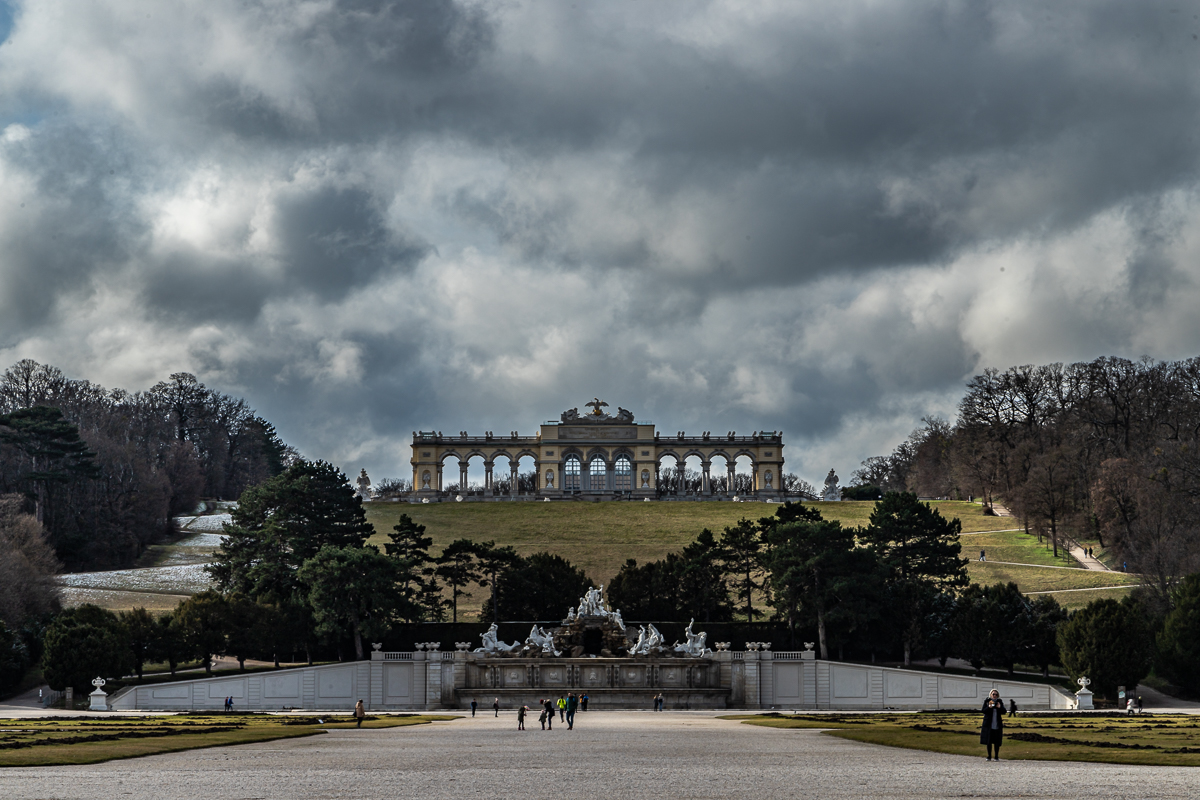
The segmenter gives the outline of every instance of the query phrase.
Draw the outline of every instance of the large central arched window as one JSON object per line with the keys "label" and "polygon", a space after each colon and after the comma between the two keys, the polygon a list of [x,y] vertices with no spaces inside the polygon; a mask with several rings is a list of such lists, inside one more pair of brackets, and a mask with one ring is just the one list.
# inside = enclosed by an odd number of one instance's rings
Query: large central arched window
{"label": "large central arched window", "polygon": [[565,459],[564,466],[564,483],[563,490],[570,492],[578,492],[581,488],[581,459],[576,455],[570,455]]}
{"label": "large central arched window", "polygon": [[590,485],[590,491],[606,491],[607,466],[605,460],[600,456],[594,456],[589,463]]}
{"label": "large central arched window", "polygon": [[619,492],[632,492],[632,466],[628,456],[622,455],[616,459],[614,470],[614,489]]}

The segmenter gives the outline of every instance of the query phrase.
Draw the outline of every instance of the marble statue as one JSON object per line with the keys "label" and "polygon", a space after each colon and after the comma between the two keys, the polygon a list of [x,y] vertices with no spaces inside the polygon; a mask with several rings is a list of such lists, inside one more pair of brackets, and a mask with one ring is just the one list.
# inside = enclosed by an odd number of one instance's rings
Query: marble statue
{"label": "marble statue", "polygon": [[579,413],[577,407],[563,412],[561,416],[561,421],[565,423],[574,422],[579,419]]}
{"label": "marble statue", "polygon": [[614,419],[621,422],[627,422],[632,423],[634,420],[634,416],[632,412],[624,408],[618,407],[618,412],[615,416]]}
{"label": "marble statue", "polygon": [[551,654],[555,656],[560,656],[561,652],[554,649],[553,636],[536,624],[532,628],[530,634],[525,643],[526,647],[538,649],[545,654]]}
{"label": "marble statue", "polygon": [[504,652],[510,652],[521,647],[521,642],[515,642],[510,645],[498,639],[498,628],[497,624],[493,622],[487,632],[481,634],[481,637],[483,646],[474,650],[474,652],[479,653],[494,654]]}
{"label": "marble statue", "polygon": [[601,409],[609,405],[607,402],[599,400],[600,399],[595,397],[593,401],[584,404],[585,406],[594,408],[589,415],[596,417],[608,417]]}
{"label": "marble statue", "polygon": [[822,500],[827,501],[839,501],[841,498],[841,493],[838,485],[839,479],[834,470],[831,468],[825,480],[822,492]]}
{"label": "marble statue", "polygon": [[366,472],[365,468],[362,468],[356,482],[357,488],[356,492],[358,496],[364,500],[370,499],[370,491],[371,481]]}
{"label": "marble statue", "polygon": [[646,626],[639,626],[639,635],[637,643],[629,651],[631,655],[646,655],[657,649],[661,648],[664,641],[663,637],[653,624],[649,624]]}
{"label": "marble statue", "polygon": [[611,612],[607,609],[603,596],[603,585],[598,589],[590,587],[581,599],[577,612],[578,616],[598,616],[605,617],[610,616]]}
{"label": "marble statue", "polygon": [[617,625],[622,632],[626,631],[626,627],[623,621],[620,610],[619,609],[613,611],[610,615],[610,617]]}
{"label": "marble statue", "polygon": [[706,632],[694,633],[692,630],[694,622],[694,617],[685,630],[686,643],[678,644],[674,647],[674,652],[681,653],[694,657],[700,657],[711,655],[712,651],[705,646]]}

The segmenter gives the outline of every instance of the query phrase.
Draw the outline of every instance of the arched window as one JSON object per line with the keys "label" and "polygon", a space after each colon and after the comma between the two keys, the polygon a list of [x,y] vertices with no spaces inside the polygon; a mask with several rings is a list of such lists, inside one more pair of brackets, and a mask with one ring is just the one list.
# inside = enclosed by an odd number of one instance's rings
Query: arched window
{"label": "arched window", "polygon": [[615,462],[614,475],[614,489],[619,492],[632,492],[632,466],[628,457],[624,455],[620,455]]}
{"label": "arched window", "polygon": [[576,455],[570,455],[565,459],[564,466],[564,483],[563,490],[570,492],[578,492],[581,488],[581,459]]}
{"label": "arched window", "polygon": [[589,463],[590,485],[590,491],[606,491],[607,466],[603,457],[599,456],[594,456]]}

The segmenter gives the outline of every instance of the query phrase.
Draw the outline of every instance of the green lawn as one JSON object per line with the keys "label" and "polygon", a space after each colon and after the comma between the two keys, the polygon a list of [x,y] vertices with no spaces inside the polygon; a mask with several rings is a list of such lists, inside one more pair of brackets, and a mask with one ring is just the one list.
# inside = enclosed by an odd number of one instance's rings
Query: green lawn
{"label": "green lawn", "polygon": [[1039,543],[1036,536],[1013,530],[1001,532],[965,534],[961,539],[964,556],[977,561],[980,550],[985,550],[988,561],[1010,562],[1035,565],[1079,567],[1081,565],[1065,549],[1059,548],[1059,557],[1055,557],[1048,541]]}
{"label": "green lawn", "polygon": [[1083,569],[1060,569],[1018,564],[1003,564],[973,560],[968,563],[968,572],[972,581],[985,585],[1001,582],[1016,582],[1021,592],[1030,592],[1117,586],[1140,582],[1138,576],[1121,573],[1095,571]]}
{"label": "green lawn", "polygon": [[[776,504],[717,502],[638,502],[500,502],[420,504],[366,503],[367,517],[378,533],[370,541],[380,547],[402,513],[427,526],[436,552],[455,539],[491,540],[512,546],[524,556],[543,550],[561,555],[599,582],[608,583],[628,557],[643,562],[657,560],[688,545],[706,527],[716,534],[744,517],[754,521],[774,514]],[[965,530],[994,530],[1013,523],[984,515],[979,505],[962,502],[934,502],[945,517],[959,517]],[[813,503],[827,519],[837,519],[849,527],[867,524],[874,502],[847,501],[834,503]]]}
{"label": "green lawn", "polygon": [[1051,594],[1063,607],[1072,610],[1084,607],[1093,600],[1104,599],[1114,599],[1119,601],[1131,592],[1133,588],[1110,588],[1104,589],[1077,591],[1057,592]]}
{"label": "green lawn", "polygon": [[[232,745],[323,734],[327,729],[355,727],[350,715],[323,717],[325,724],[320,724],[314,716],[284,716],[247,714],[188,714],[178,716],[77,719],[0,720],[0,767],[85,764],[192,749]],[[386,728],[455,719],[451,716],[408,715],[368,717],[363,728]]]}
{"label": "green lawn", "polygon": [[[1078,761],[1149,765],[1200,766],[1200,717],[1181,715],[1147,715],[1130,717],[1115,715],[1018,716],[1006,719],[1002,753],[1005,759]],[[954,754],[983,757],[986,749],[979,744],[979,713],[931,712],[916,714],[797,715],[793,716],[748,715],[727,717],[750,724],[779,728],[827,728],[829,735],[869,743]]]}

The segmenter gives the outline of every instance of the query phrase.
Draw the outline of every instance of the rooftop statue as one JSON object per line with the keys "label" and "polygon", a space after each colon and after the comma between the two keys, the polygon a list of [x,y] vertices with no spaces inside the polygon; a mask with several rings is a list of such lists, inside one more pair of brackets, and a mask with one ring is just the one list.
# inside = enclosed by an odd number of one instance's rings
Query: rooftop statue
{"label": "rooftop statue", "polygon": [[825,480],[822,492],[822,500],[827,501],[836,501],[841,499],[841,493],[838,485],[839,479],[834,470],[831,468]]}
{"label": "rooftop statue", "polygon": [[594,400],[584,405],[594,409],[589,413],[593,416],[601,417],[602,416],[608,416],[600,409],[609,405],[607,402],[601,401],[597,398],[594,398]]}
{"label": "rooftop statue", "polygon": [[504,652],[511,652],[521,647],[521,642],[515,642],[510,645],[502,641],[498,640],[498,628],[497,624],[493,622],[487,632],[481,634],[481,637],[483,646],[474,650],[474,652],[479,653],[494,654]]}

